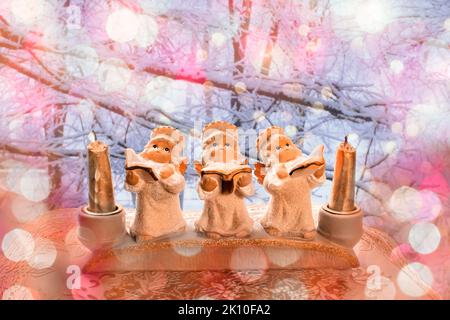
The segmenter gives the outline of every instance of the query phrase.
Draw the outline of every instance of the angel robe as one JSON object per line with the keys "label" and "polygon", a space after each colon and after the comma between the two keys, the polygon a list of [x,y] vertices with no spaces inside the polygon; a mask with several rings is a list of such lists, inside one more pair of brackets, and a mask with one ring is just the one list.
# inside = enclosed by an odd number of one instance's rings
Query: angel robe
{"label": "angel robe", "polygon": [[184,189],[185,181],[184,177],[176,170],[171,176],[162,180],[159,176],[157,181],[146,171],[141,169],[132,170],[139,176],[138,184],[132,185],[125,183],[126,190],[137,193],[136,217],[130,231],[139,238],[148,239],[167,236],[179,232],[184,231],[186,225],[180,205],[179,193]]}
{"label": "angel robe", "polygon": [[261,224],[266,230],[275,231],[276,235],[285,236],[302,237],[303,233],[315,230],[315,225],[312,213],[311,190],[320,185],[326,180],[325,173],[320,178],[316,178],[313,173],[305,174],[297,172],[282,179],[277,176],[277,166],[281,165],[276,163],[273,167],[269,168],[268,172],[264,179],[264,186],[271,196],[265,217],[262,219]]}
{"label": "angel robe", "polygon": [[203,211],[201,217],[195,224],[196,232],[209,233],[215,233],[223,237],[243,237],[247,236],[251,233],[253,226],[253,221],[249,216],[244,201],[244,197],[250,196],[254,194],[254,187],[253,183],[243,187],[239,186],[236,182],[232,181],[222,182],[215,189],[209,192],[203,190],[199,182],[197,189],[200,199],[205,200]]}

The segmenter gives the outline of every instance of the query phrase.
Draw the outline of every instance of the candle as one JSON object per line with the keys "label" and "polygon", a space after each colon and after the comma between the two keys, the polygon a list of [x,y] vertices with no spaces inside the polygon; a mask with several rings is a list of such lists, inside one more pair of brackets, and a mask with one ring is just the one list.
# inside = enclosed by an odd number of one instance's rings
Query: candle
{"label": "candle", "polygon": [[355,192],[355,173],[356,151],[348,142],[345,136],[345,141],[339,145],[336,155],[336,159],[332,184],[332,188],[330,198],[328,205],[330,209],[344,213],[353,211],[355,208],[354,196]]}
{"label": "candle", "polygon": [[104,143],[97,140],[94,131],[89,136],[90,142],[88,146],[88,165],[89,197],[88,211],[101,214],[113,212],[116,208],[112,179],[108,150],[108,146]]}

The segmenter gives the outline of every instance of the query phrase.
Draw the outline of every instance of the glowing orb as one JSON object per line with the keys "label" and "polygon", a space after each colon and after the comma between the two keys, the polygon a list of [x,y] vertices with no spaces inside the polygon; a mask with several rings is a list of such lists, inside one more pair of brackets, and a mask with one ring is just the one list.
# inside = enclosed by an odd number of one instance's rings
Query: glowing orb
{"label": "glowing orb", "polygon": [[392,140],[385,142],[382,147],[385,154],[391,154],[398,150],[398,146],[396,141]]}
{"label": "glowing orb", "polygon": [[335,15],[340,16],[352,16],[354,15],[356,11],[356,7],[353,1],[343,0],[333,0],[331,3],[331,10]]}
{"label": "glowing orb", "polygon": [[313,109],[318,110],[322,110],[324,109],[324,105],[323,103],[319,101],[315,101],[312,106]]}
{"label": "glowing orb", "polygon": [[49,195],[51,188],[51,182],[50,178],[47,173],[43,170],[29,169],[20,179],[20,190],[22,195],[26,198],[31,201],[37,202],[45,200]]}
{"label": "glowing orb", "polygon": [[307,51],[312,52],[316,52],[319,48],[321,44],[321,40],[319,39],[314,39],[316,40],[312,40],[308,42],[307,43],[305,49]]}
{"label": "glowing orb", "polygon": [[440,243],[441,237],[439,230],[433,223],[425,222],[419,222],[421,223],[414,224],[410,230],[408,237],[408,241],[412,248],[417,252],[421,254],[429,254],[435,251],[438,247]]}
{"label": "glowing orb", "polygon": [[32,300],[34,299],[32,294],[30,290],[27,288],[23,286],[19,285],[12,285],[14,286],[8,288],[3,292],[2,299],[5,300]]}
{"label": "glowing orb", "polygon": [[331,88],[327,86],[326,86],[321,89],[321,93],[322,97],[326,99],[330,99],[335,97],[333,93]]}
{"label": "glowing orb", "polygon": [[85,45],[79,45],[70,50],[70,52],[64,56],[65,63],[67,71],[73,76],[79,78],[84,78],[94,74],[98,67],[99,63],[99,59],[97,53],[95,49],[89,46]]}
{"label": "glowing orb", "polygon": [[433,275],[431,271],[427,266],[417,262],[409,264],[401,269],[397,277],[397,283],[402,292],[407,295],[413,297],[420,297],[426,294],[428,290],[427,286],[431,286],[433,282]]}
{"label": "glowing orb", "polygon": [[182,256],[190,257],[198,254],[202,251],[202,247],[201,246],[195,247],[190,247],[174,246],[173,248],[176,253]]}
{"label": "glowing orb", "polygon": [[225,43],[227,39],[227,38],[223,33],[219,32],[215,32],[211,35],[211,39],[214,46],[219,48],[223,46]]}
{"label": "glowing orb", "polygon": [[419,135],[419,132],[420,134],[422,130],[419,124],[414,122],[410,120],[411,121],[407,121],[405,128],[405,132],[407,136],[411,137],[415,137]]}
{"label": "glowing orb", "polygon": [[369,33],[377,33],[383,30],[389,21],[389,14],[388,16],[389,9],[385,7],[383,1],[377,0],[371,0],[369,1],[363,1],[361,5],[358,7],[355,18],[357,23],[362,30]]}
{"label": "glowing orb", "polygon": [[294,125],[289,125],[285,127],[285,131],[288,136],[292,137],[296,135],[298,130],[297,129]]}
{"label": "glowing orb", "polygon": [[11,5],[11,11],[13,15],[17,22],[27,25],[30,25],[36,22],[43,15],[45,7],[45,0],[12,0]]}
{"label": "glowing orb", "polygon": [[196,53],[196,60],[199,62],[203,62],[207,60],[208,58],[208,53],[207,51],[202,49],[198,49]]}
{"label": "glowing orb", "polygon": [[264,111],[258,110],[253,113],[253,118],[256,122],[260,122],[264,120],[265,118],[265,113],[263,112]]}
{"label": "glowing orb", "polygon": [[286,248],[271,248],[269,247],[265,249],[265,252],[268,258],[272,263],[282,267],[285,267],[294,263],[301,258],[301,254],[298,250]]}
{"label": "glowing orb", "polygon": [[22,261],[27,260],[32,256],[35,246],[34,240],[32,235],[28,232],[22,229],[17,228],[7,233],[6,233],[2,241],[2,250],[5,257],[14,262],[18,262]]}
{"label": "glowing orb", "polygon": [[309,296],[308,290],[304,284],[298,280],[289,278],[285,279],[276,282],[274,286],[271,290],[272,295],[272,299],[277,300],[307,300]]}
{"label": "glowing orb", "polygon": [[112,92],[120,90],[126,87],[131,79],[131,72],[128,68],[126,64],[120,59],[115,58],[111,58],[104,61],[100,66],[98,72],[98,80],[103,89],[107,92]]}
{"label": "glowing orb", "polygon": [[[231,257],[230,266],[231,270],[243,281],[247,282],[251,281],[255,281],[262,277],[268,266],[268,262],[263,250],[258,248],[252,248],[242,247],[234,250]],[[255,270],[258,272],[254,273],[246,272],[246,270]]]}
{"label": "glowing orb", "polygon": [[288,84],[283,84],[282,89],[282,93],[288,97],[299,98],[302,96],[303,90],[303,85],[302,85],[298,83],[286,83]]}
{"label": "glowing orb", "polygon": [[234,86],[234,89],[237,94],[241,94],[247,91],[247,88],[245,83],[241,82],[237,82]]}
{"label": "glowing orb", "polygon": [[403,62],[399,60],[392,60],[390,63],[390,67],[391,71],[395,74],[399,74],[403,71],[404,67]]}
{"label": "glowing orb", "polygon": [[166,93],[170,87],[172,80],[169,78],[161,76],[159,76],[150,80],[146,86],[145,89],[144,93],[147,99],[150,101],[161,96],[166,94]]}
{"label": "glowing orb", "polygon": [[307,24],[303,24],[301,25],[300,25],[298,29],[298,33],[302,36],[307,36],[310,30],[310,28]]}
{"label": "glowing orb", "polygon": [[395,134],[401,134],[403,131],[403,126],[401,122],[395,122],[393,123],[392,123],[391,127],[391,131]]}
{"label": "glowing orb", "polygon": [[37,238],[35,241],[35,245],[33,253],[31,257],[27,261],[29,265],[33,268],[38,269],[43,269],[51,267],[54,263],[56,259],[57,253],[56,249],[54,245],[50,240],[42,238]]}
{"label": "glowing orb", "polygon": [[450,18],[447,18],[444,22],[444,28],[448,31],[450,31]]}
{"label": "glowing orb", "polygon": [[120,9],[113,12],[108,16],[106,24],[106,31],[110,39],[114,41],[122,43],[127,42],[133,40],[136,36],[138,32],[140,25],[140,20],[135,13],[128,9]]}
{"label": "glowing orb", "polygon": [[139,46],[145,48],[151,45],[153,45],[157,38],[158,32],[158,25],[155,19],[152,17],[144,15],[138,15],[138,22],[139,26],[137,32],[135,36],[136,41]]}
{"label": "glowing orb", "polygon": [[7,161],[2,162],[1,167],[4,171],[8,173],[6,179],[6,187],[11,191],[20,194],[20,178],[24,173],[28,171],[29,168],[23,163],[15,161],[9,160],[5,160]]}
{"label": "glowing orb", "polygon": [[406,186],[402,186],[394,191],[389,200],[389,208],[391,209],[393,217],[397,220],[401,222],[411,221],[417,217],[420,211],[421,205],[422,203],[420,193],[416,189]]}
{"label": "glowing orb", "polygon": [[87,128],[91,128],[94,121],[94,115],[96,106],[93,101],[92,101],[88,99],[81,99],[75,108],[76,112],[77,112],[82,123],[84,128],[87,129]]}
{"label": "glowing orb", "polygon": [[420,191],[421,198],[422,204],[420,212],[418,219],[425,221],[432,221],[438,217],[441,212],[442,208],[442,203],[438,195],[432,191],[424,189]]}
{"label": "glowing orb", "polygon": [[21,197],[15,197],[11,205],[11,210],[18,222],[22,223],[26,223],[34,220],[47,211],[47,207],[45,203],[41,202],[36,202],[27,200]]}

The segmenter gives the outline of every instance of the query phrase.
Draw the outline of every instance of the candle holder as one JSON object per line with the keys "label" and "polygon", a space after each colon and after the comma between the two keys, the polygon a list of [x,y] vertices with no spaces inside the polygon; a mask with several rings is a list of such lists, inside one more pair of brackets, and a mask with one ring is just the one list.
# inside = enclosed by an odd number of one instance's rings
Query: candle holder
{"label": "candle holder", "polygon": [[328,207],[328,205],[323,205],[320,210],[319,213],[318,232],[327,239],[343,246],[353,248],[360,239],[363,233],[363,228],[362,221],[363,215],[362,210],[357,205],[353,211],[346,212],[333,210]]}
{"label": "candle holder", "polygon": [[363,215],[361,209],[354,202],[355,181],[356,150],[349,144],[345,136],[345,140],[340,145],[336,153],[336,158],[332,184],[332,190],[328,204],[322,206],[319,212],[318,231],[321,235],[334,242],[343,246],[352,248],[360,239],[363,233],[363,226],[362,221]]}
{"label": "candle holder", "polygon": [[78,217],[79,224],[78,233],[78,237],[81,243],[89,249],[93,251],[112,247],[122,242],[127,234],[125,226],[125,213],[122,206],[117,205],[114,211],[103,213],[97,213],[89,210],[88,206],[82,207]]}

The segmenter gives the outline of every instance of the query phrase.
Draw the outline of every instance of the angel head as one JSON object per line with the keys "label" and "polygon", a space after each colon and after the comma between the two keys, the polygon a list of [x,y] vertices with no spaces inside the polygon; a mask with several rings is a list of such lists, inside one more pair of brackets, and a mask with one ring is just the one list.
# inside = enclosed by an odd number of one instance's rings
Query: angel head
{"label": "angel head", "polygon": [[239,163],[245,160],[244,159],[239,150],[238,137],[238,128],[232,124],[225,121],[216,121],[210,123],[204,128],[202,136],[202,164],[205,165],[211,162],[216,162],[227,163],[234,162]]}
{"label": "angel head", "polygon": [[261,132],[257,139],[257,151],[259,159],[267,166],[276,163],[285,163],[293,160],[297,158],[302,155],[302,151],[293,143],[291,139],[287,136],[282,128],[275,126],[268,128]]}
{"label": "angel head", "polygon": [[144,148],[140,155],[145,159],[160,163],[171,163],[178,164],[180,161],[181,152],[184,144],[184,137],[179,131],[174,128],[167,126],[161,126],[153,129],[151,133],[150,140]]}

